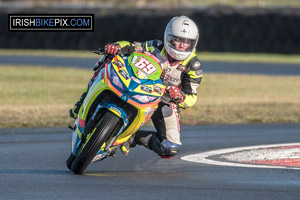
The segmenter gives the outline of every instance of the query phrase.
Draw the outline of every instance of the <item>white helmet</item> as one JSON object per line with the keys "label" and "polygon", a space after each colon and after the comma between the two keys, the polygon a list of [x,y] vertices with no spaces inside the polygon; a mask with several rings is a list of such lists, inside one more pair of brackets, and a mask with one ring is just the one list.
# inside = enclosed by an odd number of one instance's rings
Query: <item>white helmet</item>
{"label": "white helmet", "polygon": [[[174,17],[167,25],[164,34],[164,46],[168,54],[173,58],[177,60],[184,60],[188,58],[193,51],[194,51],[198,41],[199,35],[198,29],[196,24],[189,18],[185,16],[182,16],[178,17]],[[174,41],[182,42],[189,45],[189,47],[185,50],[179,50],[175,48]]]}

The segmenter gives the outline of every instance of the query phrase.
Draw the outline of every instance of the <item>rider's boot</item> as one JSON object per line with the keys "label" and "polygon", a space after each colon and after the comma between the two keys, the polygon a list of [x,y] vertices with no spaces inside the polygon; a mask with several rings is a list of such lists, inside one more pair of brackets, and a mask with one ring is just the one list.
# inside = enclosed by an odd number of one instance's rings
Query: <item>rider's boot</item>
{"label": "rider's boot", "polygon": [[127,141],[122,145],[121,149],[124,155],[128,155],[128,153],[131,147],[135,147],[137,144],[145,147],[153,151],[159,155],[163,158],[170,158],[178,154],[181,145],[173,143],[167,140],[166,139],[162,140],[158,137],[156,132],[152,131],[139,130]]}
{"label": "rider's boot", "polygon": [[69,110],[69,113],[70,117],[76,119],[80,108],[88,92],[89,86],[89,84],[84,90],[82,95],[81,95],[79,99],[75,104],[73,108]]}

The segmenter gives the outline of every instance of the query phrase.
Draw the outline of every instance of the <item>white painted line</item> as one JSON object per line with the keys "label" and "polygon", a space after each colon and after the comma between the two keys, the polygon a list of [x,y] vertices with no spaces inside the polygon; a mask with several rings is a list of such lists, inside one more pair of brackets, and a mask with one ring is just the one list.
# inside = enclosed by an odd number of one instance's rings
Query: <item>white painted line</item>
{"label": "white painted line", "polygon": [[239,151],[242,151],[254,149],[268,148],[286,146],[300,145],[300,143],[287,143],[285,144],[280,144],[264,145],[254,146],[242,147],[223,149],[217,150],[201,153],[189,155],[181,157],[182,160],[199,163],[214,165],[228,166],[235,167],[241,167],[262,168],[270,168],[287,169],[291,169],[300,170],[300,168],[290,167],[281,166],[263,165],[244,164],[242,163],[233,163],[229,162],[212,160],[207,157],[209,157],[217,155],[221,155]]}

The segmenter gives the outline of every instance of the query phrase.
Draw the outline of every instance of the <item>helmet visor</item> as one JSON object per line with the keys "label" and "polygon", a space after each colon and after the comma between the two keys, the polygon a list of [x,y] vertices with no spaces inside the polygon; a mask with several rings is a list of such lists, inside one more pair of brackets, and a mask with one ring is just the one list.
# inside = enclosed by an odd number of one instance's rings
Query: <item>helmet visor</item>
{"label": "helmet visor", "polygon": [[193,39],[184,38],[176,36],[170,35],[168,35],[166,39],[169,46],[174,49],[181,52],[189,52],[193,51],[194,48],[196,44],[197,40]]}

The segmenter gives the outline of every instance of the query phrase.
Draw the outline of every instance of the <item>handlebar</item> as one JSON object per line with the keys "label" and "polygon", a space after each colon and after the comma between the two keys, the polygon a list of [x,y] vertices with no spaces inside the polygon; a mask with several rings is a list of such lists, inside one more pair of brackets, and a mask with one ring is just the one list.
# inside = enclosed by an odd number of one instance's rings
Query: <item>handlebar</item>
{"label": "handlebar", "polygon": [[[108,55],[105,51],[105,49],[106,48],[102,47],[97,50],[99,51],[93,51],[93,53],[95,53],[99,55],[104,55],[112,59],[115,55],[109,54]],[[116,54],[122,56],[126,56],[124,55],[127,54],[120,51]]]}
{"label": "handlebar", "polygon": [[101,55],[105,54],[105,48],[101,47],[103,48],[99,48],[98,51],[93,51],[93,53],[95,53],[99,55]]}

